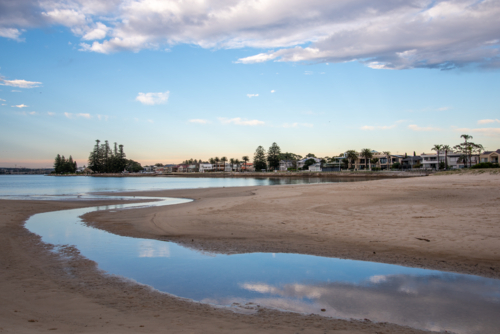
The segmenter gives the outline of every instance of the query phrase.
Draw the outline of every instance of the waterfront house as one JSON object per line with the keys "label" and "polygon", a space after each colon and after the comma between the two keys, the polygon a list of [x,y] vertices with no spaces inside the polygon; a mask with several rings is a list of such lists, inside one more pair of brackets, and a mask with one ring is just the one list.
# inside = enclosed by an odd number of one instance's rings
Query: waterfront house
{"label": "waterfront house", "polygon": [[487,151],[483,152],[480,156],[480,162],[486,162],[495,163],[499,163],[500,151],[500,149],[495,150],[497,151]]}
{"label": "waterfront house", "polygon": [[401,167],[404,169],[413,169],[415,165],[419,166],[418,168],[422,167],[421,166],[422,157],[418,156],[408,156],[402,159],[401,160]]}
{"label": "waterfront house", "polygon": [[279,170],[282,171],[287,171],[289,167],[290,168],[293,168],[294,166],[294,161],[290,160],[282,160],[280,161]]}
{"label": "waterfront house", "polygon": [[298,169],[302,169],[303,168],[306,161],[310,159],[313,159],[315,163],[321,163],[321,160],[323,159],[319,158],[307,157],[297,161],[297,167]]}
{"label": "waterfront house", "polygon": [[209,163],[200,163],[199,166],[199,172],[203,173],[206,172],[213,171],[213,165]]}

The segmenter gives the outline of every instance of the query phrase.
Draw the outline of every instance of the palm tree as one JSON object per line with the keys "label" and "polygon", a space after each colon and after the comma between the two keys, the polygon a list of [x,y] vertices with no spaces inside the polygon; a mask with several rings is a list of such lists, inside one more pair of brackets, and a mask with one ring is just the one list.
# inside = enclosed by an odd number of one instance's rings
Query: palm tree
{"label": "palm tree", "polygon": [[234,163],[236,164],[236,170],[237,172],[240,168],[238,167],[240,167],[240,163],[239,159],[235,158],[237,159],[234,159]]}
{"label": "palm tree", "polygon": [[220,160],[223,166],[223,170],[225,173],[225,164],[228,160],[227,157],[223,156]]}
{"label": "palm tree", "polygon": [[371,150],[367,148],[365,148],[361,150],[360,155],[362,157],[365,159],[365,169],[368,169],[369,158],[370,160],[373,156],[373,154]]}
{"label": "palm tree", "polygon": [[231,167],[231,171],[233,171],[235,162],[235,160],[236,159],[232,158],[228,161],[230,161]]}
{"label": "palm tree", "polygon": [[217,156],[216,158],[215,156],[214,161],[217,167],[216,171],[219,171],[219,164],[220,160]]}
{"label": "palm tree", "polygon": [[464,138],[465,142],[465,144],[466,146],[469,139],[473,139],[473,136],[467,134],[463,134],[459,137]]}
{"label": "palm tree", "polygon": [[358,158],[358,153],[354,150],[349,150],[345,152],[345,157],[351,162],[351,166],[352,168],[355,162]]}
{"label": "palm tree", "polygon": [[449,151],[452,151],[452,148],[448,145],[443,145],[442,147],[442,151],[443,149],[445,153],[445,168],[447,171],[448,167],[448,163],[447,156]]}
{"label": "palm tree", "polygon": [[243,156],[242,159],[244,162],[245,167],[245,171],[247,171],[247,162],[249,161],[249,157],[247,156]]}
{"label": "palm tree", "polygon": [[437,169],[439,169],[440,159],[440,152],[443,148],[443,145],[440,145],[436,144],[431,150],[437,151]]}

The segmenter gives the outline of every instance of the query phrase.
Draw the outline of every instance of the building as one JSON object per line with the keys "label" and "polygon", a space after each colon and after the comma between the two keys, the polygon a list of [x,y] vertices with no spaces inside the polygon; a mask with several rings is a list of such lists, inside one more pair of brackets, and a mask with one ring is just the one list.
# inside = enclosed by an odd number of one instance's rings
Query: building
{"label": "building", "polygon": [[253,163],[248,162],[246,163],[242,163],[241,167],[241,171],[247,172],[251,172],[255,171],[253,164]]}
{"label": "building", "polygon": [[401,160],[401,168],[405,169],[409,169],[418,168],[422,167],[421,160],[422,162],[422,157],[418,156],[408,156],[402,159]]}
{"label": "building", "polygon": [[282,171],[287,171],[289,167],[290,168],[293,168],[295,164],[295,162],[291,160],[282,160],[280,161],[279,170]]}
{"label": "building", "polygon": [[313,164],[308,167],[308,170],[311,172],[320,172],[322,171],[321,162],[317,162]]}
{"label": "building", "polygon": [[201,172],[201,173],[213,171],[213,165],[209,163],[200,163],[199,166],[199,172]]}
{"label": "building", "polygon": [[497,151],[487,151],[483,152],[480,156],[480,162],[486,162],[495,163],[499,163],[500,151],[500,149],[495,150]]}
{"label": "building", "polygon": [[297,161],[297,167],[298,169],[302,169],[303,168],[306,161],[310,159],[313,159],[315,163],[321,163],[321,160],[323,159],[319,158],[307,157]]}

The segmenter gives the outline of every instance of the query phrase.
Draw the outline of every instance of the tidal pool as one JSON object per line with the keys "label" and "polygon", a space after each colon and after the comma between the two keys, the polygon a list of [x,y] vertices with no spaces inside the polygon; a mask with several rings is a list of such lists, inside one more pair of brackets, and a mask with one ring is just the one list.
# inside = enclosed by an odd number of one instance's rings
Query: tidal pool
{"label": "tidal pool", "polygon": [[312,313],[338,318],[368,319],[378,322],[387,322],[436,331],[449,331],[457,333],[498,333],[500,326],[500,280],[371,262],[348,260],[297,254],[272,253],[256,253],[233,255],[209,254],[186,248],[171,242],[124,237],[84,225],[79,217],[89,212],[103,210],[113,211],[133,208],[188,203],[186,199],[134,197],[137,199],[151,199],[155,202],[92,207],[36,214],[26,221],[26,228],[42,237],[43,242],[55,245],[71,245],[76,247],[83,256],[96,262],[99,268],[110,274],[119,275],[173,295],[202,302],[231,307],[243,312],[253,312],[260,307],[269,307],[291,312]]}

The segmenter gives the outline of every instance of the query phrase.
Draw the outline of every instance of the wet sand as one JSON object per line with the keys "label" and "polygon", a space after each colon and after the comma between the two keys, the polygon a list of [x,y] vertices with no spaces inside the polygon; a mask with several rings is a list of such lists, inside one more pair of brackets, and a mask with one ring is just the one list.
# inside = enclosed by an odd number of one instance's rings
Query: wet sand
{"label": "wet sand", "polygon": [[[437,269],[500,278],[500,192],[500,174],[434,176],[422,178],[381,180],[353,183],[202,189],[142,192],[133,195],[194,198],[194,202],[175,206],[129,210],[113,213],[97,212],[86,215],[85,220],[91,225],[122,235],[174,241],[199,249],[223,253],[236,253],[254,251],[299,253],[366,260]],[[231,310],[191,302],[154,291],[146,287],[105,275],[96,268],[94,263],[79,256],[76,250],[67,248],[63,257],[54,253],[23,227],[25,220],[34,213],[97,205],[95,202],[4,201],[0,202],[0,333],[36,333],[51,330],[67,333],[121,333],[125,332],[164,333],[301,333],[420,333],[420,331],[390,324],[330,319],[261,309],[245,315]]]}

